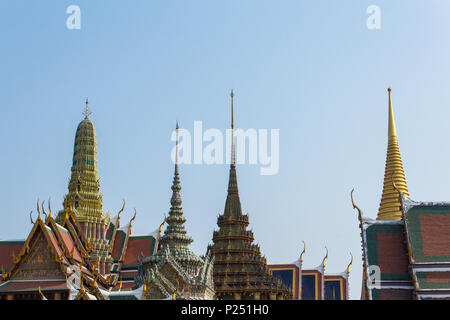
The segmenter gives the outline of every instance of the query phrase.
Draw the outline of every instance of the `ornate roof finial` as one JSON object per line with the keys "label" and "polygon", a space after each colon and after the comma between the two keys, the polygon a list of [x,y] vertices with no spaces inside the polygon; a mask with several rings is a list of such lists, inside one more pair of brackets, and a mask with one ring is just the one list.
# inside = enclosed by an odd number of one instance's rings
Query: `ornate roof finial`
{"label": "ornate roof finial", "polygon": [[52,218],[51,204],[50,203],[51,198],[49,197],[48,205],[49,211],[49,218]]}
{"label": "ornate roof finial", "polygon": [[134,215],[130,221],[130,227],[131,227],[134,220],[135,220],[137,212],[135,207],[134,209]]}
{"label": "ornate roof finial", "polygon": [[162,223],[160,225],[159,229],[158,238],[159,238],[162,231],[162,228],[163,226],[166,222],[167,216],[166,218],[166,213],[164,213],[164,219]]}
{"label": "ornate roof finial", "polygon": [[352,205],[354,209],[357,209],[358,213],[358,219],[360,223],[362,220],[362,213],[360,209],[355,203],[353,198],[353,194],[354,190],[353,188],[351,192],[351,197]]}
{"label": "ornate roof finial", "polygon": [[124,211],[125,205],[125,199],[123,199],[123,205],[119,212],[118,213],[118,220],[116,221],[119,221],[120,224],[120,216],[123,211]]}
{"label": "ornate roof finial", "polygon": [[351,260],[349,264],[348,265],[346,271],[347,269],[347,276],[350,272],[350,266],[352,265],[353,261],[353,256],[351,252],[350,251]]}
{"label": "ornate roof finial", "polygon": [[304,245],[303,251],[301,252],[300,257],[300,261],[302,265],[303,262],[303,254],[304,254],[306,250],[306,246],[305,241],[302,240],[302,241]]}
{"label": "ornate roof finial", "polygon": [[41,207],[44,217],[45,215],[45,220],[49,219],[48,218],[48,216],[46,212],[45,213],[44,204],[45,200],[41,203]]}
{"label": "ornate roof finial", "polygon": [[88,102],[88,98],[86,98],[85,108],[85,112],[84,110],[83,115],[85,115],[85,119],[88,119],[88,117],[92,112],[89,111]]}
{"label": "ornate roof finial", "polygon": [[41,298],[41,300],[46,300],[46,299],[41,290],[40,286],[38,286],[38,292]]}
{"label": "ornate roof finial", "polygon": [[41,220],[41,215],[39,207],[39,197],[37,200],[37,205],[38,217],[38,221]]}
{"label": "ornate roof finial", "polygon": [[328,249],[325,245],[326,250],[326,254],[324,258],[323,257],[322,265],[324,269],[325,267],[325,261],[328,257]]}
{"label": "ornate roof finial", "polygon": [[32,219],[32,212],[34,211],[31,211],[29,215],[30,215],[30,220],[32,225],[36,224],[35,223]]}

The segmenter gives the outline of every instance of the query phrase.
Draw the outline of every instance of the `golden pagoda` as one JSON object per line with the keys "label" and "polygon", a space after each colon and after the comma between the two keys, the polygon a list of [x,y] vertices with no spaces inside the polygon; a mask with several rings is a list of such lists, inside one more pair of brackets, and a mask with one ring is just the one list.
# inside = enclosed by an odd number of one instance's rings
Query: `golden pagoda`
{"label": "golden pagoda", "polygon": [[[65,200],[73,206],[75,215],[77,219],[84,237],[94,247],[88,259],[94,261],[98,259],[101,272],[105,273],[109,272],[109,267],[112,263],[112,259],[109,253],[109,245],[106,239],[105,234],[109,219],[102,209],[103,199],[100,193],[100,182],[98,178],[97,165],[97,144],[95,127],[89,118],[90,113],[87,98],[86,100],[84,118],[77,127],[74,145],[73,161],[71,171],[71,177],[68,188],[69,192]],[[65,219],[61,210],[56,221],[60,222]]]}
{"label": "golden pagoda", "polygon": [[396,189],[397,189],[403,193],[405,197],[410,198],[408,190],[402,162],[398,142],[391,96],[391,88],[388,88],[389,101],[388,106],[389,117],[388,124],[388,144],[385,168],[383,190],[378,213],[377,220],[402,220],[401,201],[399,193]]}

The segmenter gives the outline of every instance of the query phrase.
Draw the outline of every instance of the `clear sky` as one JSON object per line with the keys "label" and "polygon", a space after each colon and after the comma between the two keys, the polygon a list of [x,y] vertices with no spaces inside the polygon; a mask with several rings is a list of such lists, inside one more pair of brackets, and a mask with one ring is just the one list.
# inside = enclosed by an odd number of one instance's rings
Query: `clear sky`
{"label": "clear sky", "polygon": [[[203,127],[224,130],[230,126],[230,88],[235,89],[235,119],[237,128],[280,129],[280,168],[277,175],[261,176],[258,165],[238,165],[238,181],[243,210],[250,214],[250,227],[270,263],[289,263],[297,259],[304,240],[308,246],[303,265],[307,268],[319,266],[328,245],[329,253],[327,272],[345,271],[351,251],[355,258],[351,271],[351,297],[359,300],[362,268],[360,238],[356,212],[352,209],[349,194],[355,188],[355,200],[368,217],[376,217],[381,194],[387,143],[387,87],[391,86],[400,148],[410,193],[415,200],[450,200],[449,179],[448,120],[450,116],[450,82],[449,1],[331,1],[237,1],[110,1],[0,1],[0,149],[0,239],[25,238],[31,229],[28,213],[36,208],[36,200],[52,198],[53,212],[61,208],[70,176],[75,130],[82,117],[85,97],[89,99],[98,142],[98,165],[105,210],[116,214],[124,197],[128,205],[123,219],[131,219],[134,206],[138,212],[133,232],[145,233],[154,231],[169,208],[173,170],[170,154],[173,144],[170,138],[177,117],[182,127],[192,131],[195,119],[203,121]],[[193,251],[203,255],[216,227],[216,217],[224,208],[228,178],[228,165],[184,165],[180,166],[183,205],[188,233],[194,238]],[[73,3],[81,7],[81,30],[68,30],[66,8]],[[369,30],[366,25],[368,5],[378,5],[381,10],[381,30]]]}

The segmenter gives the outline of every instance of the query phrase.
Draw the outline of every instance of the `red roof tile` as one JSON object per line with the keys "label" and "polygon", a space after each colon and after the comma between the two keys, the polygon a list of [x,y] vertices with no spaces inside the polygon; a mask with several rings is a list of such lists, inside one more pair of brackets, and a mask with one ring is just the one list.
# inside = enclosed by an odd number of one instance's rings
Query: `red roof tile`
{"label": "red roof tile", "polygon": [[383,274],[408,274],[408,267],[409,263],[408,258],[408,254],[406,244],[406,239],[404,233],[396,232],[378,232],[377,235],[377,240],[378,246],[377,250],[378,258],[378,265],[380,269]]}
{"label": "red roof tile", "polygon": [[2,267],[7,271],[11,268],[13,264],[13,260],[12,256],[13,252],[16,257],[19,254],[22,249],[25,242],[26,241],[0,241],[0,268]]}
{"label": "red roof tile", "polygon": [[145,256],[150,256],[153,252],[153,248],[155,244],[155,239],[149,235],[145,237],[130,237],[127,247],[126,255],[124,259],[124,265],[138,265],[137,257],[141,255],[141,251]]}
{"label": "red roof tile", "polygon": [[450,256],[450,246],[448,245],[450,242],[450,215],[436,214],[429,214],[425,215],[420,215],[420,223],[422,231],[423,250],[424,256]]}

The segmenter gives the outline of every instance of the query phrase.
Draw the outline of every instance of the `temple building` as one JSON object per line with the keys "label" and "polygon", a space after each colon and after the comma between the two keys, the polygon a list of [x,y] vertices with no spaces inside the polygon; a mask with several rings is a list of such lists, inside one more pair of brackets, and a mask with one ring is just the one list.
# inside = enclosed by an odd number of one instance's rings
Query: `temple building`
{"label": "temple building", "polygon": [[[97,165],[97,145],[95,128],[89,117],[88,100],[86,100],[86,109],[84,113],[85,117],[77,127],[74,145],[73,159],[71,171],[71,176],[68,188],[69,194],[65,197],[68,202],[74,204],[74,213],[78,220],[81,231],[88,242],[92,245],[93,249],[89,256],[89,260],[94,261],[98,260],[99,266],[99,271],[104,274],[108,273],[113,263],[105,233],[108,227],[109,217],[103,210],[103,197],[100,193],[100,182],[98,178]],[[56,220],[60,223],[64,218],[64,211],[60,211]]]}
{"label": "temple building", "polygon": [[411,200],[408,190],[397,138],[391,94],[391,89],[388,89],[388,143],[382,196],[376,220],[368,218],[354,202],[352,190],[351,197],[353,206],[357,211],[361,234],[363,265],[363,275],[361,299],[368,300],[399,300],[422,299],[450,299],[450,202],[420,202]]}
{"label": "temple building", "polygon": [[182,201],[180,193],[181,187],[179,174],[178,155],[178,122],[176,128],[176,157],[173,184],[171,188],[172,192],[171,203],[169,214],[166,220],[168,226],[165,230],[164,234],[159,241],[159,246],[158,250],[155,254],[142,257],[139,262],[139,273],[136,279],[136,285],[139,286],[144,283],[148,283],[149,289],[145,299],[166,299],[171,297],[175,291],[184,299],[195,300],[214,299],[214,286],[212,278],[213,264],[212,258],[208,251],[204,257],[199,257],[190,250],[189,246],[193,241],[191,237],[187,235],[184,224],[187,221],[183,214]]}
{"label": "temple building", "polygon": [[306,250],[305,246],[298,259],[292,263],[284,264],[271,264],[267,266],[273,277],[281,279],[282,283],[290,288],[293,300],[349,300],[349,280],[350,266],[353,261],[353,256],[345,271],[336,274],[330,273],[325,273],[326,265],[326,261],[328,258],[328,249],[326,249],[326,254],[322,261],[317,267],[307,269],[303,267],[303,256]]}
{"label": "temple building", "polygon": [[249,223],[248,215],[243,215],[238,190],[235,155],[234,136],[234,94],[231,90],[231,125],[232,133],[231,160],[229,176],[228,192],[225,205],[224,213],[218,217],[217,223],[219,230],[213,232],[213,244],[209,246],[210,251],[214,258],[214,268],[213,272],[214,284],[217,299],[254,300],[267,300],[288,299],[292,298],[290,289],[282,284],[281,280],[272,277],[267,266],[266,258],[261,255],[259,246],[253,243],[254,238],[253,232],[246,229]]}
{"label": "temple building", "polygon": [[[132,228],[136,215],[136,209],[133,217],[121,226],[121,216],[125,209],[125,200],[121,210],[113,218],[102,210],[103,202],[97,170],[97,147],[95,129],[89,117],[88,101],[86,101],[85,117],[78,126],[75,138],[71,178],[69,184],[69,192],[63,202],[64,209],[60,211],[54,220],[49,200],[49,215],[44,211],[44,202],[37,205],[38,217],[34,222],[30,212],[30,219],[33,227],[26,240],[0,240],[0,299],[94,299],[98,300],[117,299],[145,299],[146,294],[152,294],[147,291],[148,281],[141,282],[137,287],[136,280],[141,255],[150,256],[158,252],[162,224],[152,233],[137,235],[132,234]],[[170,292],[170,298],[186,298],[176,290]]]}
{"label": "temple building", "polygon": [[[51,208],[49,203],[49,215],[42,211],[46,218],[42,219],[38,201],[37,209],[39,214],[35,222],[30,215],[33,228],[18,252],[12,247],[12,261],[1,255],[0,260],[2,264],[9,262],[2,270],[0,282],[0,300],[104,300],[127,299],[142,299],[147,289],[145,284],[133,290],[122,290],[122,279],[119,283],[112,272],[106,276],[100,273],[98,260],[94,262],[89,258],[94,248],[88,243],[81,230],[73,207],[66,200],[64,212],[64,220],[59,224],[53,218]],[[4,248],[9,245],[3,244]]]}

